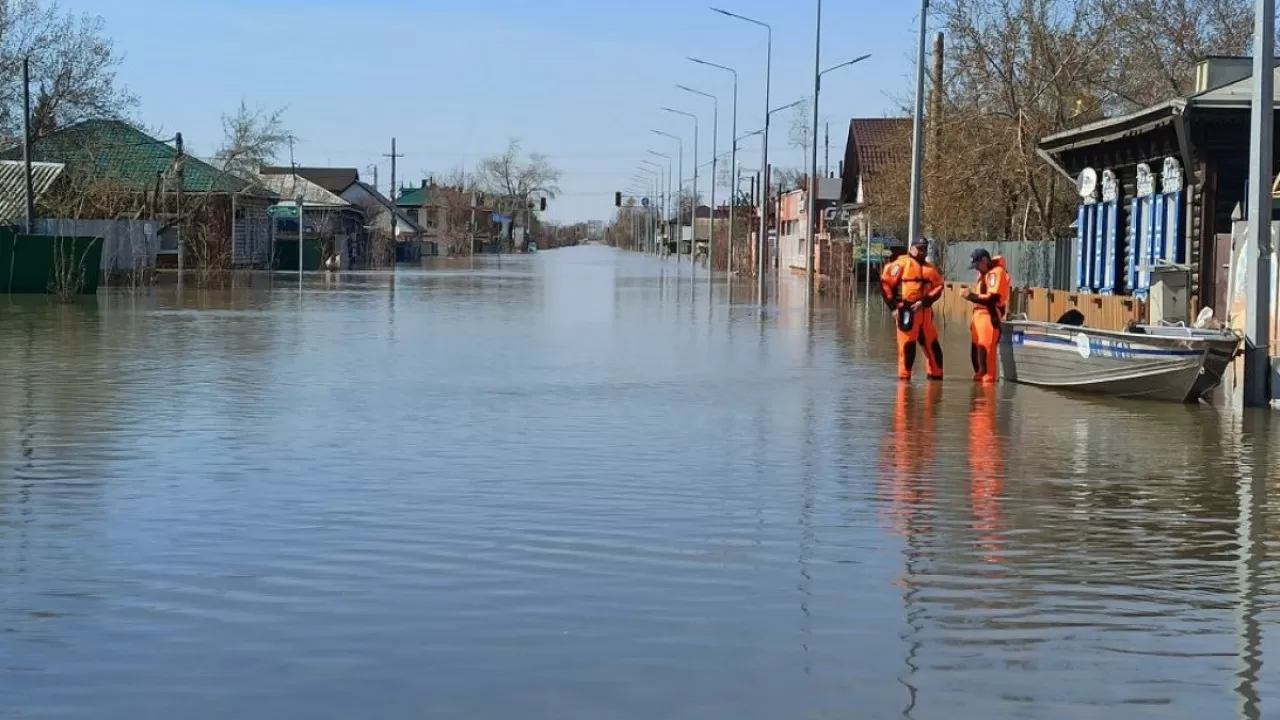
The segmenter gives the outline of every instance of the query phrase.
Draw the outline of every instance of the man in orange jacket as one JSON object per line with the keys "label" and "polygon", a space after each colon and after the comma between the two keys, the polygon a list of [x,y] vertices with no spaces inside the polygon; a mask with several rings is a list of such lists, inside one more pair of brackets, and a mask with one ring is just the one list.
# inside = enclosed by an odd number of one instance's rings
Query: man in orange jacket
{"label": "man in orange jacket", "polygon": [[1001,324],[1006,314],[1011,294],[1012,282],[1002,257],[993,257],[986,249],[980,248],[971,254],[972,268],[978,272],[975,291],[971,291],[966,297],[974,306],[971,323],[971,359],[975,373],[974,381],[993,384],[997,380],[998,350],[1001,333]]}
{"label": "man in orange jacket", "polygon": [[897,327],[898,365],[898,378],[904,380],[910,380],[918,344],[926,358],[928,378],[932,380],[941,380],[943,376],[943,357],[931,306],[941,298],[944,288],[943,278],[938,270],[926,260],[928,244],[924,239],[916,239],[907,254],[896,258],[886,264],[881,277],[882,296],[894,315]]}

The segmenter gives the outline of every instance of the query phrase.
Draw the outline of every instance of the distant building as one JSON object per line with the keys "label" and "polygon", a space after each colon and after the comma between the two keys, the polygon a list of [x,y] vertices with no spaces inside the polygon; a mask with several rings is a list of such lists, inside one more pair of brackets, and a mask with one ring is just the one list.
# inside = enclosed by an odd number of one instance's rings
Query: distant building
{"label": "distant building", "polygon": [[911,118],[856,118],[851,120],[844,158],[840,197],[840,202],[847,215],[848,236],[858,242],[879,235],[876,221],[871,210],[871,203],[885,188],[890,181],[887,173],[909,161],[911,149],[910,138],[913,122]]}
{"label": "distant building", "polygon": [[[269,261],[269,223],[266,210],[279,196],[268,189],[187,154],[179,153],[175,143],[159,140],[122,121],[94,119],[74,124],[35,140],[30,147],[33,161],[62,164],[64,168],[40,199],[39,214],[45,218],[69,220],[151,219],[160,238],[154,260],[160,266],[177,267],[179,248],[178,218],[185,218],[189,233],[183,240],[185,267],[192,268],[204,265],[239,267],[265,266]],[[21,145],[0,152],[0,160],[20,161],[24,155]]]}

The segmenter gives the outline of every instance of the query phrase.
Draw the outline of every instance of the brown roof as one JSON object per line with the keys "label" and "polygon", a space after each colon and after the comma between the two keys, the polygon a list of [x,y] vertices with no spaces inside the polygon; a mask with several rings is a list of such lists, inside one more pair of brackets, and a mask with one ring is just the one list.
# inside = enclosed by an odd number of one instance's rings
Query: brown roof
{"label": "brown roof", "polygon": [[841,203],[852,203],[856,201],[859,176],[873,175],[905,159],[909,159],[912,119],[908,117],[851,119],[845,155],[841,197]]}
{"label": "brown roof", "polygon": [[334,168],[302,167],[295,169],[287,167],[263,166],[259,173],[263,175],[289,175],[296,174],[330,192],[338,196],[359,180],[358,171],[353,168]]}

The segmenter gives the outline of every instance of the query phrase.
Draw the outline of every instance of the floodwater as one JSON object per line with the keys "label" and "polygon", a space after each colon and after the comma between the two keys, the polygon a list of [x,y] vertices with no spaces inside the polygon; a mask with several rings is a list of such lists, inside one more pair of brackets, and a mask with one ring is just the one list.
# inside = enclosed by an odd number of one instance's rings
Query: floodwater
{"label": "floodwater", "polygon": [[1202,407],[1099,402],[1018,387],[972,388],[962,323],[946,327],[950,379],[942,385],[894,381],[890,328],[880,305],[806,309],[790,283],[765,313],[751,304],[750,285],[708,288],[672,262],[590,246],[388,275],[352,275],[222,291],[107,293],[87,305],[59,306],[40,298],[0,303],[0,718],[399,718],[638,719],[1276,717],[1277,567],[1277,509],[1267,471],[1277,464],[1269,422]]}

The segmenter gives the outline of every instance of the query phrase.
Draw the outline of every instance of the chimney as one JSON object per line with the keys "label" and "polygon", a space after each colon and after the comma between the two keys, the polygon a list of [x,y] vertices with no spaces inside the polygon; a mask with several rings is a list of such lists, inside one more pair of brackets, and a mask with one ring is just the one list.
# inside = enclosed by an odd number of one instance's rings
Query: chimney
{"label": "chimney", "polygon": [[1252,58],[1247,56],[1209,56],[1202,59],[1195,65],[1194,92],[1198,93],[1217,88],[1248,78],[1252,75]]}

